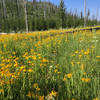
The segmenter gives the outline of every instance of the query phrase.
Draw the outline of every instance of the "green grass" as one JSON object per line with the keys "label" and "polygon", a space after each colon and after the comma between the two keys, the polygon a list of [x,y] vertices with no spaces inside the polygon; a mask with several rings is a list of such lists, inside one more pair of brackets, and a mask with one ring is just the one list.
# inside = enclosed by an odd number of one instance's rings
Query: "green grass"
{"label": "green grass", "polygon": [[[52,36],[48,35],[48,37],[44,37],[40,38],[28,35],[24,36],[25,38],[19,35],[19,37],[17,36],[12,36],[12,39],[9,34],[6,39],[6,36],[0,43],[0,82],[1,80],[0,87],[0,100],[75,100],[99,100],[100,98],[100,34],[98,34],[90,32],[78,32],[80,33],[70,34],[60,34]],[[17,39],[14,38],[18,37]]]}

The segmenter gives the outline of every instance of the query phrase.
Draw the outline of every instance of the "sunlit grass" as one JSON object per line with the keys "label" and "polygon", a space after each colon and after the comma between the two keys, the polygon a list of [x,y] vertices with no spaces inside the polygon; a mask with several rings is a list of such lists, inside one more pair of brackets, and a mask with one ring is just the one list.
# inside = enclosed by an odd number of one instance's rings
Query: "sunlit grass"
{"label": "sunlit grass", "polygon": [[99,83],[100,77],[100,31],[84,31],[74,32],[74,34],[62,34],[60,33],[65,33],[65,30],[50,30],[52,31],[39,32],[35,33],[10,35],[2,35],[0,38],[0,100],[99,100],[100,96],[100,90],[99,86],[100,82]]}

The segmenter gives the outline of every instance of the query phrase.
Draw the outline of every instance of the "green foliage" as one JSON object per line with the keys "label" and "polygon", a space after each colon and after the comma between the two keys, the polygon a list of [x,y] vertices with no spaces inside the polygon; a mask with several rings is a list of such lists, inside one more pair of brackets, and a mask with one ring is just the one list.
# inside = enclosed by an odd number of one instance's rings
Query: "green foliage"
{"label": "green foliage", "polygon": [[66,10],[64,6],[64,1],[62,0],[60,0],[59,12],[60,24],[61,27],[64,28],[66,27],[66,20],[65,22],[66,18],[66,15],[65,10]]}
{"label": "green foliage", "polygon": [[[97,33],[89,31],[84,31],[78,32],[74,34],[55,34],[54,32],[52,37],[52,33],[48,34],[43,31],[43,33],[37,35],[36,33],[32,34],[23,34],[7,35],[0,37],[0,91],[0,100],[49,100],[51,97],[51,100],[84,100],[99,100],[100,95],[99,83],[100,85],[100,79],[99,75],[100,73],[100,29]],[[40,99],[41,97],[42,95],[45,99]]]}
{"label": "green foliage", "polygon": [[[80,18],[78,14],[73,14],[69,12],[66,12],[65,5],[63,0],[60,0],[60,3],[58,7],[55,5],[49,2],[44,2],[40,0],[40,1],[33,0],[33,2],[28,1],[26,5],[27,6],[28,24],[29,31],[42,30],[52,29],[59,28],[67,28],[74,27],[83,26],[84,20],[82,11]],[[5,0],[5,7],[3,4],[3,0],[1,0],[0,3],[0,32],[20,32],[25,31],[25,14],[23,4],[23,0],[20,0],[20,3],[19,0],[13,0],[13,2],[10,0]],[[87,18],[87,26],[91,26],[99,24],[96,19],[92,20],[89,20],[91,19]],[[88,18],[90,14],[90,11],[88,11]]]}

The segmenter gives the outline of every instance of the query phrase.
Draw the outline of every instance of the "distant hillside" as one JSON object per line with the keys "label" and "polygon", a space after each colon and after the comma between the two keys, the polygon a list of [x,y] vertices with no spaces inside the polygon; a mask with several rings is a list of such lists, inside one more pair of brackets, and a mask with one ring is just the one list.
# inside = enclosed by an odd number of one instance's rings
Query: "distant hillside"
{"label": "distant hillside", "polygon": [[[28,19],[28,25],[29,31],[40,30],[44,30],[54,28],[58,28],[62,27],[60,26],[59,9],[60,8],[55,5],[49,2],[36,2],[36,0],[34,2],[30,2],[28,1],[26,6]],[[12,32],[25,31],[25,18],[24,5],[23,0],[0,0],[0,32]],[[66,16],[65,21],[65,28],[68,27],[73,27],[82,26],[83,24],[83,16],[79,17],[77,14],[67,13],[66,11],[65,18]],[[88,25],[92,25],[97,24],[97,21],[96,20],[92,21],[91,20],[87,20]]]}

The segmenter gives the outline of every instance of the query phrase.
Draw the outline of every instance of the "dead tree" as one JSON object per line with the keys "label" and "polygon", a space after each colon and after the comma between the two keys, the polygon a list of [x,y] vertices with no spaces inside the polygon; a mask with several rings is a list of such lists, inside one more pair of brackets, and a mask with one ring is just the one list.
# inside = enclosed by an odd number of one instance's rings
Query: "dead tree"
{"label": "dead tree", "polygon": [[28,32],[28,23],[27,10],[26,8],[27,2],[26,0],[23,0],[24,10],[25,14],[25,18],[26,30],[27,34]]}
{"label": "dead tree", "polygon": [[98,21],[99,11],[99,5],[97,5],[96,17],[97,22]]}
{"label": "dead tree", "polygon": [[84,0],[84,27],[86,27],[86,0]]}
{"label": "dead tree", "polygon": [[3,9],[4,19],[6,19],[6,9],[5,0],[2,0]]}

